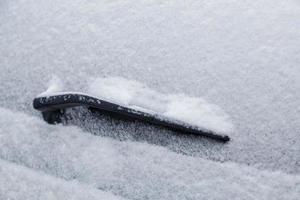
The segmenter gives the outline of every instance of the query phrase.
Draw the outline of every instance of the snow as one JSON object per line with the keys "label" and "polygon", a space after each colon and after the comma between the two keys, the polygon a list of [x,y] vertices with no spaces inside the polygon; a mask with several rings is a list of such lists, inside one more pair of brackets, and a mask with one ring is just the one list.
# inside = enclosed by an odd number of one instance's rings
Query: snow
{"label": "snow", "polygon": [[71,93],[74,94],[82,94],[90,96],[113,103],[145,112],[161,116],[173,120],[199,127],[201,129],[213,131],[217,133],[230,134],[234,129],[228,115],[220,108],[216,105],[210,104],[203,99],[194,97],[190,97],[183,94],[163,94],[151,89],[139,82],[119,77],[114,77],[94,78],[94,80],[89,81],[87,88],[88,93],[76,92],[70,92],[64,91],[63,82],[55,75],[50,81],[47,90],[38,95],[38,97],[44,97]]}
{"label": "snow", "polygon": [[220,133],[231,133],[233,129],[233,126],[230,121],[228,116],[217,106],[212,104],[207,103],[204,99],[194,97],[190,97],[183,94],[163,94],[151,89],[139,82],[130,80],[120,77],[107,77],[103,78],[97,78],[90,82],[88,91],[90,95],[96,96],[101,99],[105,100],[129,107],[139,110],[156,114],[181,121],[207,130],[211,130]]}
{"label": "snow", "polygon": [[[74,190],[78,185],[73,186],[72,180],[82,184],[86,187],[96,188],[106,191],[110,191],[116,195],[131,199],[223,199],[228,197],[235,199],[298,199],[300,192],[300,176],[294,176],[278,172],[261,171],[251,167],[242,166],[232,163],[221,163],[178,154],[164,148],[143,143],[131,142],[122,142],[111,139],[91,135],[75,127],[52,126],[46,124],[39,118],[1,108],[0,123],[7,125],[0,130],[1,144],[0,157],[11,162],[16,163],[13,168],[8,170],[10,164],[0,162],[4,167],[0,172],[9,178],[9,174],[13,174],[12,178],[21,179],[25,185],[36,180],[43,183],[43,187],[36,189],[53,191],[53,185],[60,184],[64,186],[61,190],[67,194],[70,187]],[[24,170],[24,166],[45,173],[56,178],[47,178],[46,176]],[[16,187],[22,187],[9,179],[7,184]],[[97,194],[95,190],[88,190],[92,196]],[[105,193],[101,195],[110,195]]]}
{"label": "snow", "polygon": [[48,85],[47,90],[38,95],[38,97],[50,96],[51,95],[55,93],[63,91],[64,85],[63,86],[63,81],[59,78],[57,77],[59,76],[52,76],[52,77],[49,82]]}
{"label": "snow", "polygon": [[[63,194],[72,196],[73,188],[87,188],[88,193],[98,195],[93,191],[98,189],[129,199],[143,199],[153,197],[171,199],[299,199],[300,147],[300,100],[300,50],[300,5],[298,0],[227,0],[171,1],[147,0],[134,1],[124,0],[61,0],[1,0],[0,5],[0,99],[0,134],[1,168],[15,168],[30,176],[21,183],[10,181],[0,189],[24,187],[33,183],[31,177],[36,177],[45,188],[40,191],[52,191],[53,185],[60,185]],[[159,95],[183,94],[193,107],[218,105],[229,116],[235,130],[230,134],[232,139],[227,145],[221,145],[210,140],[181,135],[167,130],[138,123],[131,124],[107,118],[79,120],[67,126],[49,126],[42,121],[40,113],[32,109],[32,99],[47,89],[53,76],[61,79],[64,90],[88,92],[91,86],[99,79],[109,80],[113,77],[123,77],[127,83],[134,82],[134,92],[138,83]],[[171,115],[176,115],[182,111],[176,106],[178,102],[173,98]],[[1,171],[1,177],[14,175],[19,181],[23,180],[18,173]],[[124,91],[120,91],[124,102],[133,100]],[[48,184],[43,174],[54,179],[53,184]],[[60,90],[58,82],[52,91]],[[16,199],[25,194],[16,192]],[[75,179],[79,184],[68,184]],[[148,102],[155,104],[161,98]],[[1,196],[8,197],[1,189]],[[39,193],[31,192],[38,199]],[[169,108],[158,108],[162,112]],[[193,118],[184,120],[197,120]]]}
{"label": "snow", "polygon": [[46,175],[46,174],[24,167],[6,161],[0,160],[0,173],[1,177],[0,182],[0,199],[5,199],[16,200],[20,199],[27,200],[44,199],[42,200],[65,199],[72,199],[76,200],[79,199],[83,200],[90,199],[90,200],[94,199],[101,200],[99,199],[108,200],[119,200],[124,199],[116,196],[115,196],[107,192],[102,191],[86,185],[84,185],[74,181],[65,181],[65,180]]}

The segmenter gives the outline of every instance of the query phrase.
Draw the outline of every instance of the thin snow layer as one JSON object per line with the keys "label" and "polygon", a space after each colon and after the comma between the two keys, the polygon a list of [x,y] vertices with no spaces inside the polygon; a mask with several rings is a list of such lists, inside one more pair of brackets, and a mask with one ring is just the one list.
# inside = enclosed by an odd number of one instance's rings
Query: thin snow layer
{"label": "thin snow layer", "polygon": [[[75,127],[52,126],[44,123],[41,119],[24,114],[0,108],[0,124],[6,124],[0,127],[0,158],[40,171],[57,178],[47,178],[44,174],[39,176],[22,168],[18,171],[15,167],[9,170],[6,163],[1,162],[1,174],[6,178],[22,176],[23,181],[32,181],[34,185],[44,183],[40,190],[50,191],[58,185],[64,183],[60,181],[52,182],[58,178],[68,181],[76,181],[88,186],[111,192],[129,199],[219,199],[300,199],[300,177],[296,175],[290,175],[280,172],[260,171],[254,168],[230,163],[221,163],[174,153],[164,148],[143,143],[131,142],[121,142],[107,138],[94,136]],[[4,185],[1,177],[1,182],[4,189],[10,191],[10,187],[29,187],[13,183]],[[73,191],[76,186],[65,186],[59,190],[63,192],[66,190]]]}
{"label": "thin snow layer", "polygon": [[87,185],[81,184],[75,181],[67,181],[62,179],[47,175],[42,172],[30,169],[26,167],[5,161],[0,159],[0,199],[3,200],[64,200],[72,199],[73,200],[119,200],[123,199],[107,192],[102,191]]}
{"label": "thin snow layer", "polygon": [[[207,140],[167,133],[162,129],[156,129],[151,134],[146,127],[133,126],[125,129],[121,123],[108,130],[107,123],[97,124],[104,131],[99,135],[115,135],[117,130],[123,128],[123,138],[134,133],[140,141],[155,143],[159,146],[165,146],[174,151],[194,156],[193,160],[199,168],[200,157],[220,161],[236,162],[236,173],[241,170],[240,163],[267,170],[280,170],[286,173],[300,174],[300,120],[299,116],[300,110],[300,50],[300,5],[298,0],[185,0],[170,0],[166,1],[154,0],[63,0],[1,0],[0,8],[0,106],[11,110],[27,113],[20,121],[25,121],[28,116],[40,116],[32,107],[32,99],[46,88],[47,83],[54,74],[64,79],[66,90],[84,89],[90,77],[120,76],[141,82],[162,93],[183,93],[189,96],[203,97],[209,102],[220,106],[230,116],[236,128],[230,143],[223,145],[207,142]],[[26,128],[27,133],[39,133],[41,137],[50,137],[54,129],[63,135],[68,133],[72,134],[73,129],[56,128],[40,124],[38,127],[31,126]],[[12,143],[21,136],[16,133],[6,135],[6,151],[12,146],[11,151],[18,152],[18,147]],[[55,165],[61,175],[68,172],[62,170],[71,157],[64,158],[64,162]],[[176,164],[184,165],[186,157],[178,155]],[[33,154],[37,155],[40,151],[45,152],[42,145],[36,145]],[[20,153],[19,160],[31,159],[30,154]],[[216,173],[217,167],[207,169],[208,174]],[[149,172],[147,180],[155,180],[158,173],[154,173],[153,179]],[[233,177],[232,183],[239,182],[239,177]],[[0,124],[0,128],[8,128],[6,124]],[[19,132],[10,125],[10,130]],[[20,152],[25,147],[20,143]],[[239,188],[229,183],[228,187]],[[252,194],[257,198],[256,189]],[[27,139],[35,141],[34,136]],[[121,175],[119,179],[125,185]],[[57,142],[54,138],[50,144]],[[39,162],[31,162],[38,166]],[[84,149],[75,145],[79,150]],[[136,177],[136,173],[129,174]],[[21,132],[23,127],[19,124]],[[94,154],[91,150],[89,156]],[[49,154],[53,149],[49,148]],[[258,177],[261,172],[257,171]]]}
{"label": "thin snow layer", "polygon": [[119,77],[107,77],[105,78],[97,78],[91,81],[89,86],[88,93],[98,97],[101,99],[143,111],[161,115],[169,118],[174,119],[193,125],[197,126],[203,129],[210,130],[221,133],[231,133],[233,129],[233,126],[230,121],[228,116],[217,106],[209,103],[203,99],[194,97],[190,97],[183,94],[163,94],[151,89],[139,82]]}

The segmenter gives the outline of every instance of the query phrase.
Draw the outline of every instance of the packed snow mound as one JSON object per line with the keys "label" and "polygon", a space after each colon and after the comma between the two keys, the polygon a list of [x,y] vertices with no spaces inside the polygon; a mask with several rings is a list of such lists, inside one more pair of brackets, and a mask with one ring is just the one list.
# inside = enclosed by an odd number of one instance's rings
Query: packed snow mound
{"label": "packed snow mound", "polygon": [[156,114],[171,118],[200,127],[201,128],[222,133],[229,133],[233,131],[233,126],[228,116],[221,108],[216,105],[211,104],[202,98],[190,97],[184,94],[164,94],[154,90],[137,81],[126,79],[122,77],[105,77],[103,78],[96,78],[90,82],[89,86],[88,93],[101,99],[116,103],[122,105],[139,110]]}
{"label": "packed snow mound", "polygon": [[119,200],[123,199],[112,194],[108,192],[105,192],[88,185],[78,183],[77,181],[67,181],[63,179],[52,176],[47,175],[40,171],[33,170],[29,168],[9,162],[0,159],[0,200],[42,200],[65,200],[69,199],[76,200]]}
{"label": "packed snow mound", "polygon": [[[300,177],[279,172],[272,172],[236,164],[215,162],[209,160],[177,154],[164,148],[144,143],[132,142],[122,142],[108,138],[94,136],[74,127],[52,126],[45,123],[40,119],[29,115],[0,108],[0,158],[39,171],[66,181],[76,181],[82,184],[110,192],[129,199],[160,199],[164,200],[173,199],[196,199],[272,199],[297,199],[300,194]],[[34,185],[45,183],[44,187],[53,187],[53,179],[45,181],[49,179],[42,174],[35,183],[36,176],[27,170],[14,173],[14,168],[9,170],[5,162],[0,172],[6,178],[24,175],[23,183],[27,180],[32,181]],[[4,191],[11,187],[27,187],[27,185],[12,183],[8,179],[8,184],[3,184],[3,177],[0,181]],[[69,186],[63,186],[60,191],[69,190]]]}
{"label": "packed snow mound", "polygon": [[58,92],[63,91],[64,87],[64,83],[63,82],[58,76],[54,75],[53,75],[49,81],[47,85],[47,90],[38,95],[39,96],[48,96],[54,93]]}
{"label": "packed snow mound", "polygon": [[[201,98],[191,97],[184,94],[164,94],[154,90],[139,82],[134,80],[129,80],[122,77],[99,77],[97,78],[92,78],[88,81],[87,90],[82,93],[88,95],[120,105],[128,107],[145,112],[162,116],[196,126],[203,129],[226,134],[231,133],[234,129],[229,117],[221,108],[216,105],[208,103],[207,101]],[[48,89],[44,92],[38,95],[38,97],[70,93],[79,93],[77,92],[66,92],[63,88],[64,83],[55,75],[49,82]]]}

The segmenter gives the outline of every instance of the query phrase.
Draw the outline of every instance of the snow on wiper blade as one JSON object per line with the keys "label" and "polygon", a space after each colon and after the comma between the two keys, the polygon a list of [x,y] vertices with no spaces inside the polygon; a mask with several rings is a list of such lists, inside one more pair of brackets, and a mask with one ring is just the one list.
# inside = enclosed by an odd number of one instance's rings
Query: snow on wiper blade
{"label": "snow on wiper blade", "polygon": [[219,141],[226,142],[230,140],[228,136],[224,134],[218,134],[212,131],[183,122],[153,113],[146,112],[109,102],[86,94],[80,93],[68,93],[64,92],[45,96],[39,96],[34,99],[33,103],[33,107],[38,110],[42,112],[45,120],[49,123],[60,123],[59,115],[63,114],[62,110],[72,107],[83,106],[93,109],[94,111],[115,114],[136,120],[142,121],[161,126],[168,128],[172,130],[198,135],[210,138]]}

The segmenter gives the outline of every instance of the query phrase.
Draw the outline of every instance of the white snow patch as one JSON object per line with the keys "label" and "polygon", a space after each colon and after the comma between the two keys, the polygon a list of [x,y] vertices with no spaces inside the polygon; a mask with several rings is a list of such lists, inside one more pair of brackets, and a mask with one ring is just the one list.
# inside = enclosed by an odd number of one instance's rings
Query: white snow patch
{"label": "white snow patch", "polygon": [[76,181],[67,181],[62,179],[47,175],[45,173],[41,172],[19,165],[5,161],[0,158],[0,199],[3,200],[7,199],[12,200],[41,200],[39,199],[48,200],[71,199],[74,200],[119,200],[123,199],[112,194],[108,192],[105,192],[93,187],[88,185],[82,184]]}
{"label": "white snow patch", "polygon": [[[300,177],[279,172],[261,171],[251,167],[230,163],[221,163],[174,153],[164,148],[144,143],[130,142],[122,142],[107,138],[94,136],[86,133],[75,127],[54,126],[48,125],[38,118],[18,112],[14,112],[0,107],[0,158],[21,165],[25,166],[68,181],[77,181],[81,184],[88,185],[131,199],[181,199],[240,199],[299,199],[300,193]],[[0,162],[0,180],[2,196],[7,195],[5,191],[14,191],[14,188],[24,188],[24,191],[17,191],[16,195],[33,192],[28,187],[32,185],[37,191],[51,191],[56,188],[55,192],[66,191],[66,196],[82,197],[78,193],[87,191],[88,194],[94,192],[83,187],[78,191],[72,190],[73,186],[66,186],[64,182],[48,178],[43,175],[21,169],[18,171],[4,163]],[[27,185],[23,182],[31,184]]]}
{"label": "white snow patch", "polygon": [[157,114],[197,126],[201,128],[223,133],[229,133],[233,131],[233,125],[228,116],[221,108],[216,105],[209,103],[202,98],[190,97],[184,94],[164,94],[156,91],[139,82],[132,80],[128,80],[121,77],[105,77],[103,78],[95,78],[89,85],[88,93],[101,99],[109,101],[139,110]]}
{"label": "white snow patch", "polygon": [[55,75],[54,74],[48,83],[48,87],[47,90],[38,95],[38,97],[43,96],[48,96],[53,94],[54,93],[60,92],[63,91],[64,87],[64,83],[63,82],[58,76]]}

